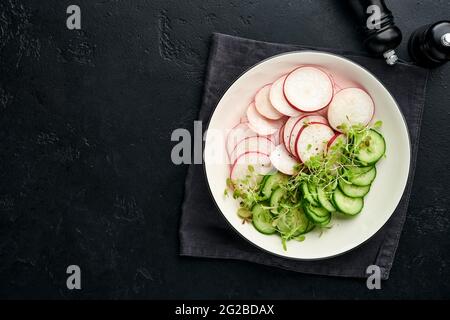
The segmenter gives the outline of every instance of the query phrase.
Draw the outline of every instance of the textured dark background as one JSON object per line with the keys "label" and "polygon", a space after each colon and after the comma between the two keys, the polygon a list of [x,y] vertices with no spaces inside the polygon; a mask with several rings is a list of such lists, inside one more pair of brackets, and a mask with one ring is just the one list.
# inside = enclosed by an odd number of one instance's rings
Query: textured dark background
{"label": "textured dark background", "polygon": [[[381,298],[448,298],[450,294],[449,144],[450,64],[432,72],[429,80],[415,183],[407,220],[391,276],[380,291],[368,291],[363,280],[309,276],[242,262],[187,258],[179,258],[177,231],[183,192],[186,167],[172,165],[170,161],[170,133],[181,126],[191,129],[200,104],[210,34],[215,31],[263,40],[363,51],[353,23],[338,0],[295,1],[283,0],[223,1],[179,0],[41,1],[1,0],[0,8],[0,297],[7,298]],[[419,25],[450,17],[450,0],[387,1],[406,37]],[[66,266],[77,263],[82,269],[82,291],[71,292],[66,289]],[[69,31],[65,25],[67,5],[79,4],[82,11],[82,31]],[[405,40],[399,51],[402,58],[408,59]]]}

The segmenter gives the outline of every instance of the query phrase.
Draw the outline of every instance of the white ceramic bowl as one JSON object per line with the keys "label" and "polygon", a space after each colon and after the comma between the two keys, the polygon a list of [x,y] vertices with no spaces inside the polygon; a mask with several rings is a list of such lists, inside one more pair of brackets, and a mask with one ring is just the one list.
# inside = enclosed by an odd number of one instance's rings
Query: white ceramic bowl
{"label": "white ceramic bowl", "polygon": [[[405,189],[410,167],[410,142],[406,122],[394,98],[378,79],[361,66],[343,57],[323,52],[302,51],[283,54],[268,59],[252,67],[231,85],[218,104],[211,118],[205,140],[204,161],[206,176],[214,200],[227,221],[243,237],[261,249],[280,256],[297,259],[308,260],[329,258],[343,253],[357,247],[375,234],[388,220],[397,206]],[[225,151],[225,142],[209,132],[227,131],[237,123],[254,97],[257,90],[266,84],[273,82],[296,67],[305,64],[319,65],[339,77],[345,77],[351,83],[357,83],[371,95],[375,103],[376,109],[373,121],[380,120],[384,123],[381,130],[387,142],[387,157],[377,164],[378,173],[370,192],[365,198],[365,204],[361,213],[353,218],[340,218],[334,215],[332,221],[332,228],[325,231],[320,236],[320,231],[315,230],[307,234],[304,242],[288,241],[287,252],[283,250],[280,237],[276,235],[267,236],[260,233],[250,224],[242,224],[242,220],[237,216],[238,202],[230,196],[223,196],[229,174],[229,165],[223,161],[213,161],[211,154],[217,153],[217,146]]]}

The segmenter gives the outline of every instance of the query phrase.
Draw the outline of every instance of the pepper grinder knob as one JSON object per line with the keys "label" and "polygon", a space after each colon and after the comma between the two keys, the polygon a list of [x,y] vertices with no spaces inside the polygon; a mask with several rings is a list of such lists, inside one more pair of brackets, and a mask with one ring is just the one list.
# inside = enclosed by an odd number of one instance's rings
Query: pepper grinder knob
{"label": "pepper grinder knob", "polygon": [[410,38],[408,47],[410,55],[416,63],[422,66],[431,68],[440,66],[449,61],[450,61],[450,21],[440,21],[435,23],[418,28],[411,36]]}

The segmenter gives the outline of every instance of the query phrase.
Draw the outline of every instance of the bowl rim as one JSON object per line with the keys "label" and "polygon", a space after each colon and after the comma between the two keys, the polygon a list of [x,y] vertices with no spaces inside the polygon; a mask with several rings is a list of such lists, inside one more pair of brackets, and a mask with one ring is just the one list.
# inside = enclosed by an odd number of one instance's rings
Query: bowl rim
{"label": "bowl rim", "polygon": [[[243,239],[258,249],[271,255],[288,260],[299,261],[319,261],[334,258],[345,254],[356,249],[366,243],[382,230],[391,218],[402,199],[404,195],[414,167],[410,165],[413,157],[411,139],[408,124],[404,115],[395,98],[392,94],[380,80],[373,73],[363,66],[341,55],[320,50],[295,50],[285,52],[268,57],[249,67],[239,74],[225,90],[221,93],[220,98],[210,115],[206,127],[206,135],[204,141],[205,142],[202,154],[203,159],[202,164],[204,176],[208,189],[208,191],[213,201],[215,206],[220,213],[220,215],[232,229]],[[403,122],[406,128],[406,132],[408,140],[409,150],[409,154],[408,173],[402,195],[398,201],[394,210],[393,211],[382,225],[366,239],[357,245],[336,254],[323,257],[313,258],[302,258],[282,255],[269,250],[257,244],[249,239],[233,226],[219,206],[211,189],[208,177],[205,158],[206,142],[208,139],[208,130],[213,116],[217,108],[228,91],[243,75],[262,64],[272,59],[291,54],[302,54],[304,53],[333,56],[335,58],[344,60],[352,64],[366,72],[370,76],[389,94],[401,116]]]}

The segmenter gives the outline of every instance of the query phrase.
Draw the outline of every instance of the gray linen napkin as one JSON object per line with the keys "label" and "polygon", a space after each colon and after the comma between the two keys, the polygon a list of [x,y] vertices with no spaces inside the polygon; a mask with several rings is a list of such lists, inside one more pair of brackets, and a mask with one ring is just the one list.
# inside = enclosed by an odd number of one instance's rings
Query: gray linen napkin
{"label": "gray linen napkin", "polygon": [[[185,184],[185,194],[180,225],[180,255],[210,258],[233,259],[248,261],[304,273],[348,277],[366,277],[366,268],[370,265],[378,265],[382,272],[382,279],[388,279],[407,212],[416,162],[421,122],[424,105],[424,93],[426,86],[428,71],[413,65],[400,63],[394,67],[389,67],[381,60],[354,54],[340,50],[326,49],[321,50],[340,54],[362,65],[378,77],[395,97],[408,123],[412,146],[412,165],[406,190],[396,210],[386,225],[369,240],[357,248],[341,256],[318,261],[300,261],[279,257],[262,251],[239,236],[225,221],[211,197],[202,165],[190,165]],[[198,119],[206,125],[221,96],[234,80],[238,78],[245,70],[264,59],[274,55],[289,51],[306,49],[311,50],[319,50],[296,45],[269,43],[220,34],[213,34],[204,88],[203,100]]]}

